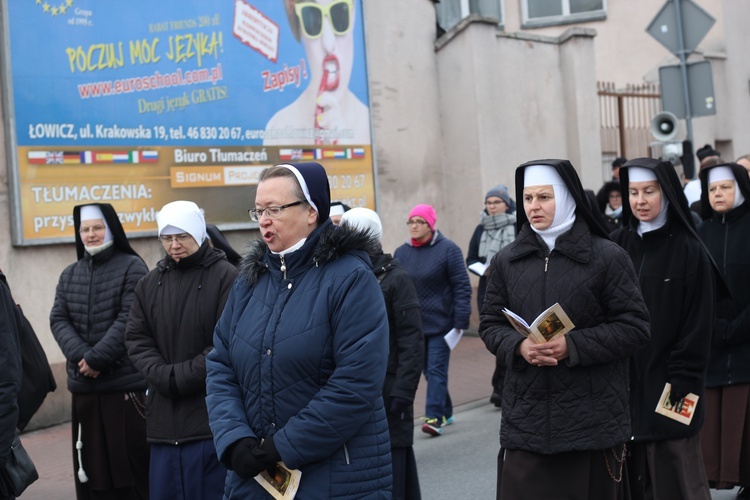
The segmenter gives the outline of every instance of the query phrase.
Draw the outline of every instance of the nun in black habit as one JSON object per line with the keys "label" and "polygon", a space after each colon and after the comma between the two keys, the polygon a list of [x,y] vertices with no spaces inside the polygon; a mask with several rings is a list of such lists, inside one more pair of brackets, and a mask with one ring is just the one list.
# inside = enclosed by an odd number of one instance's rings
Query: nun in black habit
{"label": "nun in black habit", "polygon": [[[506,368],[502,407],[501,446],[498,458],[498,498],[516,500],[550,498],[587,499],[626,499],[625,445],[631,436],[628,389],[628,358],[648,342],[648,315],[630,259],[622,249],[611,242],[589,204],[575,170],[568,160],[537,160],[521,165],[516,171],[516,196],[524,205],[518,212],[518,238],[497,253],[491,263],[485,302],[481,312],[479,333],[490,352],[504,359]],[[558,302],[575,326],[569,333],[537,345],[513,328],[503,313],[505,307],[531,323],[540,313]]]}
{"label": "nun in black habit", "polygon": [[[630,403],[633,426],[633,439],[627,456],[632,499],[659,498],[711,499],[700,449],[699,434],[704,418],[703,388],[709,355],[714,304],[715,276],[711,258],[696,233],[687,203],[674,168],[670,162],[647,158],[629,160],[620,170],[620,180],[623,193],[623,227],[612,234],[612,239],[623,247],[632,259],[651,318],[651,342],[632,357]],[[670,403],[676,406],[689,392],[699,397],[690,425],[666,417],[654,411],[667,383],[671,384]]]}

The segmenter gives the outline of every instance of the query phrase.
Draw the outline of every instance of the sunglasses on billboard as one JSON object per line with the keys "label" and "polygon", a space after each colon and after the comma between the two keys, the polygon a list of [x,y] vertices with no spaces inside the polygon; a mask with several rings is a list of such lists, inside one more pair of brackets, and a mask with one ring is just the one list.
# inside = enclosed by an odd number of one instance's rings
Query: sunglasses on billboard
{"label": "sunglasses on billboard", "polygon": [[314,2],[305,2],[294,4],[295,12],[299,19],[304,33],[307,38],[315,39],[321,36],[323,27],[323,21],[324,17],[328,17],[334,33],[339,36],[345,35],[350,31],[352,24],[352,8],[353,0],[338,0],[326,5],[320,5]]}

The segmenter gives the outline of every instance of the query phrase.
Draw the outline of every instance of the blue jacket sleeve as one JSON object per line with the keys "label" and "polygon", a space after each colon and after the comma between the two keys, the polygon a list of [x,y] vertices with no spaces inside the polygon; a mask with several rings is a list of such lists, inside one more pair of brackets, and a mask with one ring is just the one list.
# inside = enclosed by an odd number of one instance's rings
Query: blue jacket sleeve
{"label": "blue jacket sleeve", "polygon": [[460,248],[456,244],[451,244],[446,256],[450,285],[452,289],[454,302],[453,321],[455,328],[463,329],[467,329],[470,323],[472,290],[468,274]]}

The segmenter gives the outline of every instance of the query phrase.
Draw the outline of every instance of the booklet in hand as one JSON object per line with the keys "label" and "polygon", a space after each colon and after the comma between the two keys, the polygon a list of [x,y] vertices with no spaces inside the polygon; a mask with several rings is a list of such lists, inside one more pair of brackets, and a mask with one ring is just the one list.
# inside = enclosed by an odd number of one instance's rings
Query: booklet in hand
{"label": "booklet in hand", "polygon": [[480,277],[484,275],[488,267],[488,264],[485,264],[480,262],[476,262],[468,266],[469,271]]}
{"label": "booklet in hand", "polygon": [[546,342],[563,335],[572,330],[575,326],[562,308],[559,303],[555,303],[554,305],[544,311],[529,326],[524,319],[506,308],[503,309],[503,312],[511,324],[517,331],[537,344]]}
{"label": "booklet in hand", "polygon": [[699,396],[692,393],[688,394],[675,405],[670,404],[671,383],[666,383],[656,408],[655,412],[677,421],[686,425],[690,425],[692,419],[697,406]]}
{"label": "booklet in hand", "polygon": [[277,462],[272,475],[265,470],[256,476],[255,479],[274,499],[281,500],[293,500],[298,490],[301,477],[301,471],[296,469],[290,469],[282,462]]}

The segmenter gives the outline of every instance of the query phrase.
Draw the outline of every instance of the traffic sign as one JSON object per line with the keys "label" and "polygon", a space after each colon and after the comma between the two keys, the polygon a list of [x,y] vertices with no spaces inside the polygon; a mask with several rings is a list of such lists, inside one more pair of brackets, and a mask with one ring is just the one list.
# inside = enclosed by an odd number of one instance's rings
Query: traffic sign
{"label": "traffic sign", "polygon": [[[716,20],[691,0],[679,0],[682,22],[682,30],[684,34],[684,49],[687,54],[692,53],[714,24]],[[680,49],[678,23],[676,6],[674,0],[668,0],[647,28],[648,33],[671,52],[679,56]]]}
{"label": "traffic sign", "polygon": [[[691,117],[715,115],[716,111],[711,65],[710,61],[700,61],[687,64],[687,79]],[[678,119],[686,118],[686,100],[684,94],[682,82],[682,73],[680,65],[659,67],[662,105],[663,110],[673,113]]]}

